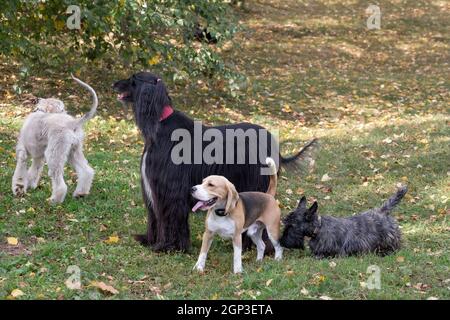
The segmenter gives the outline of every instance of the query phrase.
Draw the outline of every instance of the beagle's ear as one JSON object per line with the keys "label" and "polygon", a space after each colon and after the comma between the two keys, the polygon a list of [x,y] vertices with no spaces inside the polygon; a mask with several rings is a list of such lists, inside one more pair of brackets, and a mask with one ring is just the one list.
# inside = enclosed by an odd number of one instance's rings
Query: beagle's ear
{"label": "beagle's ear", "polygon": [[228,213],[235,207],[239,197],[234,185],[230,182],[228,182],[226,183],[227,195],[227,199],[225,208],[225,212]]}

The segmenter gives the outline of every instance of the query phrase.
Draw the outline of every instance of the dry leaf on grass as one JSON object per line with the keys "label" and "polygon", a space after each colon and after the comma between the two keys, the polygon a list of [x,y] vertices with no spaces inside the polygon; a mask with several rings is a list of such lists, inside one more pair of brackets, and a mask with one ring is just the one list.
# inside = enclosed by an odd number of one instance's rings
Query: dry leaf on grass
{"label": "dry leaf on grass", "polygon": [[14,245],[14,246],[18,245],[18,239],[14,237],[7,237],[7,243],[10,245]]}
{"label": "dry leaf on grass", "polygon": [[119,237],[116,235],[112,236],[110,236],[107,240],[103,241],[108,244],[114,244],[119,242]]}
{"label": "dry leaf on grass", "polygon": [[118,294],[120,292],[110,285],[105,284],[104,282],[92,281],[91,284],[91,286],[97,287],[99,289],[104,293],[114,294]]}
{"label": "dry leaf on grass", "polygon": [[309,293],[309,291],[305,288],[303,288],[300,290],[301,294],[306,295],[310,294]]}
{"label": "dry leaf on grass", "polygon": [[12,290],[12,291],[10,295],[11,297],[16,298],[24,295],[24,292],[19,289],[16,289]]}

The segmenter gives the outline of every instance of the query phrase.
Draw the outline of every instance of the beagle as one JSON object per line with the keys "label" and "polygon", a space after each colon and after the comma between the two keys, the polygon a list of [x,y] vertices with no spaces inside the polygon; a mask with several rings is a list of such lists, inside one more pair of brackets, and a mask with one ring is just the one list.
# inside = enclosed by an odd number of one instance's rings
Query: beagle
{"label": "beagle", "polygon": [[191,194],[198,201],[192,209],[192,211],[208,209],[200,254],[194,268],[203,273],[208,252],[215,234],[219,234],[222,238],[231,238],[233,242],[234,254],[234,273],[242,273],[242,267],[241,255],[242,249],[242,234],[245,230],[257,247],[257,261],[261,261],[264,255],[265,245],[262,239],[262,231],[266,228],[270,239],[275,249],[275,259],[279,261],[282,257],[282,248],[279,243],[280,233],[280,220],[281,212],[277,202],[274,197],[276,192],[277,182],[277,172],[275,163],[272,158],[267,158],[266,162],[271,170],[270,182],[267,193],[257,192],[237,192],[234,185],[223,176],[212,175],[205,178],[201,184],[192,187]]}

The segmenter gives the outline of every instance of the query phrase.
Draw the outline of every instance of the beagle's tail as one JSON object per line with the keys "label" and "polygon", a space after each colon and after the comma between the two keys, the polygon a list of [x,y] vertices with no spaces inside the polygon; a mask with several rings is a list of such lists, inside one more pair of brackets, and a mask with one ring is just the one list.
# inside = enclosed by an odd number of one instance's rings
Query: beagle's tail
{"label": "beagle's tail", "polygon": [[275,162],[272,158],[268,157],[267,159],[266,157],[266,163],[271,171],[270,179],[268,188],[267,193],[273,196],[275,196],[277,187],[277,170]]}
{"label": "beagle's tail", "polygon": [[97,95],[95,91],[92,87],[75,77],[71,74],[71,77],[78,83],[85,88],[91,93],[93,101],[92,104],[90,111],[84,115],[84,116],[77,120],[77,125],[81,127],[83,124],[95,116],[98,104],[98,99]]}

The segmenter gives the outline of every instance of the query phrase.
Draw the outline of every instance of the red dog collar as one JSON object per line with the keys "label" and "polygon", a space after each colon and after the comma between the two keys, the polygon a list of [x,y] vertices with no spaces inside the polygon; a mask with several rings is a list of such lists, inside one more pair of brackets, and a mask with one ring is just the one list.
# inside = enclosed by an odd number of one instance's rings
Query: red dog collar
{"label": "red dog collar", "polygon": [[161,115],[159,119],[160,122],[166,119],[174,112],[173,108],[169,105],[167,105],[163,107],[163,110]]}

